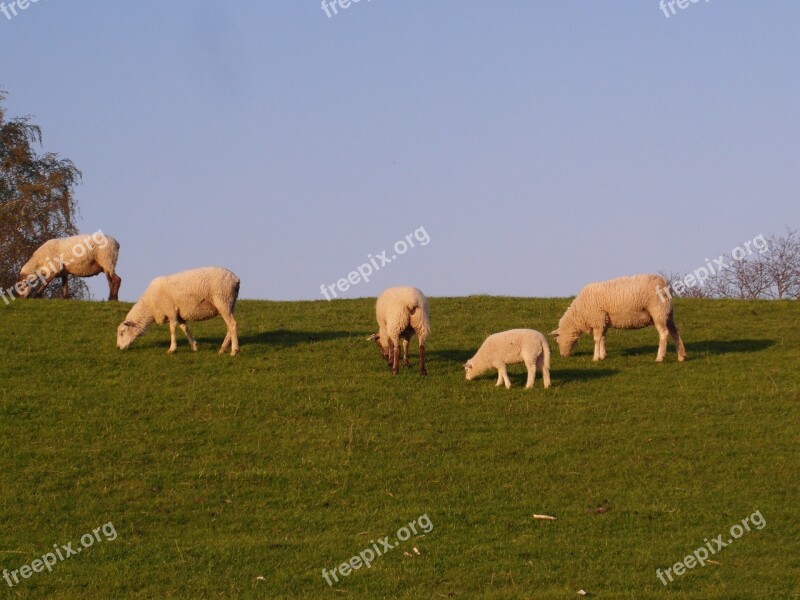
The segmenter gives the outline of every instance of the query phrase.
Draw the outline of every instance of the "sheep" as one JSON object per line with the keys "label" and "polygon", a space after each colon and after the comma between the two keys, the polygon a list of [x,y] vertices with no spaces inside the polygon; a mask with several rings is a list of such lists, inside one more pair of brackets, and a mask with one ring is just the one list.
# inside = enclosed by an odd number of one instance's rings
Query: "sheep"
{"label": "sheep", "polygon": [[227,326],[227,333],[219,351],[223,353],[231,346],[231,357],[239,352],[237,325],[234,314],[240,286],[240,279],[229,270],[218,267],[207,267],[182,272],[154,279],[117,329],[117,348],[124,350],[154,322],[161,325],[169,320],[171,341],[168,353],[174,353],[177,347],[176,327],[180,326],[193,351],[197,351],[197,344],[186,322],[208,320],[220,314]]}
{"label": "sheep", "polygon": [[671,298],[659,298],[658,291],[667,287],[668,283],[663,276],[652,274],[642,274],[588,284],[582,289],[561,318],[558,327],[551,334],[557,341],[561,356],[568,358],[582,333],[592,332],[595,343],[593,361],[600,361],[606,358],[605,335],[608,328],[623,329],[637,329],[655,325],[659,335],[659,345],[656,362],[662,362],[666,355],[668,335],[672,336],[677,348],[678,361],[684,361],[686,356],[685,347],[675,324]]}
{"label": "sheep", "polygon": [[392,374],[397,375],[399,371],[399,354],[400,340],[403,339],[403,365],[408,367],[408,349],[409,343],[414,334],[418,335],[419,345],[420,375],[427,375],[426,360],[426,344],[430,331],[430,324],[427,298],[418,288],[406,286],[399,286],[385,289],[376,300],[376,317],[379,328],[379,332],[366,339],[376,342],[383,358],[392,369]]}
{"label": "sheep", "polygon": [[[106,274],[109,287],[109,301],[117,301],[122,279],[115,272],[120,246],[117,240],[99,231],[91,234],[49,240],[40,246],[20,271],[20,281],[14,286],[21,297],[27,298],[33,293],[39,297],[56,276],[61,276],[63,297],[68,299],[68,275],[79,277],[92,277],[102,272]],[[34,291],[37,280],[40,284],[38,292]]]}
{"label": "sheep", "polygon": [[546,338],[541,332],[531,329],[514,329],[494,334],[487,337],[474,356],[464,364],[466,379],[470,381],[492,368],[496,368],[498,372],[496,387],[504,383],[507,389],[512,387],[505,367],[509,364],[525,363],[528,373],[525,389],[531,389],[534,383],[537,367],[542,371],[544,388],[550,388],[550,349]]}

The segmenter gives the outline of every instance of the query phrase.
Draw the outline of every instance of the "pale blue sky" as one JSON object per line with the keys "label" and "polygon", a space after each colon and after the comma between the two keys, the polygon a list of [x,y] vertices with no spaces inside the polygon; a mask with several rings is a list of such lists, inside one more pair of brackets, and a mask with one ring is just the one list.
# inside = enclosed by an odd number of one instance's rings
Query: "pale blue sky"
{"label": "pale blue sky", "polygon": [[[390,285],[411,284],[434,296],[479,293],[533,296],[571,295],[589,281],[661,269],[690,270],[756,236],[800,226],[800,37],[800,5],[795,0],[698,2],[666,19],[656,0],[611,2],[518,0],[501,2],[362,0],[328,19],[317,0],[81,2],[77,0],[40,0],[9,20],[0,13],[1,87],[8,91],[8,115],[32,115],[45,134],[45,147],[73,160],[85,175],[77,190],[83,231],[103,230],[121,240],[122,299],[135,300],[154,276],[213,263],[230,268],[242,278],[242,298],[321,299],[320,284],[331,284],[420,226],[429,233],[430,244],[412,250],[342,296],[374,296]],[[90,287],[98,298],[107,296],[105,280],[95,279]]]}

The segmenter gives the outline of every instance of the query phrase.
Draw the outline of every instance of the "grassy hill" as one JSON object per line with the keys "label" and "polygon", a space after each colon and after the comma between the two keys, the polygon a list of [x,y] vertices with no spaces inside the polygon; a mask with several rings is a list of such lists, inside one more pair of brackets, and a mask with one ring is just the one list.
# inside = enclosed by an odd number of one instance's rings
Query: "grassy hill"
{"label": "grassy hill", "polygon": [[[409,368],[393,379],[366,335],[374,331],[374,300],[302,302],[242,301],[237,310],[243,352],[236,358],[216,354],[225,330],[221,319],[194,325],[201,351],[192,354],[183,338],[175,355],[167,355],[168,328],[153,328],[124,353],[115,349],[115,329],[129,307],[123,304],[23,301],[0,307],[0,569],[15,570],[70,542],[82,551],[10,587],[0,578],[2,597],[103,598],[341,598],[576,598],[582,589],[594,598],[800,598],[800,373],[800,303],[678,300],[675,314],[690,356],[680,365],[671,344],[665,364],[655,364],[656,330],[609,333],[607,361],[591,362],[591,339],[583,337],[573,358],[561,359],[553,347],[553,388],[524,391],[524,366],[510,368],[513,389],[494,388],[494,373],[466,383],[461,365],[489,333],[517,327],[553,330],[569,299],[432,298],[428,378]],[[767,525],[746,533],[666,586],[655,576],[718,536],[758,510]],[[322,575],[386,537],[399,545],[329,587]],[[429,533],[398,542],[397,531],[426,514]],[[99,535],[84,549],[80,537],[110,522],[117,537]],[[556,521],[534,520],[536,513],[556,516]]]}

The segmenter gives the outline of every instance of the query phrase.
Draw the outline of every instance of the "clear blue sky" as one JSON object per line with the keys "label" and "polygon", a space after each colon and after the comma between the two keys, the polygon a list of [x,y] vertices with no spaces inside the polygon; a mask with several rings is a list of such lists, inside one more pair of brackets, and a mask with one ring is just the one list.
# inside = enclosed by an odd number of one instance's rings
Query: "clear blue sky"
{"label": "clear blue sky", "polygon": [[[800,226],[800,2],[701,1],[667,18],[656,1],[596,2],[572,0],[498,2],[362,0],[328,19],[318,0],[79,2],[75,0],[40,0],[9,20],[0,13],[1,87],[8,91],[8,116],[30,115],[43,128],[45,147],[73,160],[85,175],[77,191],[82,231],[102,230],[121,240],[122,299],[135,300],[154,276],[211,264],[229,267],[242,278],[242,298],[321,299],[320,285],[334,282],[409,233],[424,226],[431,243],[413,249],[340,296],[375,296],[388,285],[411,284],[434,296],[480,293],[533,296],[571,295],[589,281],[661,269],[690,270],[756,236]],[[107,295],[106,281],[95,278],[90,285],[97,298]]]}

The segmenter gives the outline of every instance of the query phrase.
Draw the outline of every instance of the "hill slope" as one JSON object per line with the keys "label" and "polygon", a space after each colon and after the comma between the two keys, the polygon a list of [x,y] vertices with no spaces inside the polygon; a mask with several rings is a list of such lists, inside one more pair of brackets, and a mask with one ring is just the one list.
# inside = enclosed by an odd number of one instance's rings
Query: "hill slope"
{"label": "hill slope", "polygon": [[[800,443],[799,422],[800,303],[678,300],[675,317],[687,343],[688,361],[679,365],[671,344],[665,364],[655,364],[656,330],[609,333],[607,361],[592,364],[590,339],[583,337],[573,358],[561,359],[553,347],[553,388],[524,391],[524,366],[512,367],[512,390],[494,388],[494,374],[466,383],[461,365],[490,333],[519,326],[553,330],[569,299],[431,298],[430,376],[421,379],[413,368],[393,379],[366,336],[374,331],[373,300],[323,302],[241,302],[237,310],[243,351],[236,359],[215,353],[225,332],[221,319],[194,325],[201,351],[192,354],[183,338],[175,355],[167,356],[168,328],[153,328],[126,353],[115,350],[114,333],[128,305],[20,300],[0,310],[0,567],[13,571],[68,542],[81,548],[81,537],[110,522],[116,536],[97,534],[91,546],[8,589],[17,597],[403,597],[574,598],[580,589],[602,598],[721,598],[790,597],[800,589]],[[765,521],[711,557],[716,563],[690,569],[665,587],[656,576],[714,538],[758,510]],[[328,585],[322,575],[345,562],[414,521],[420,531],[383,556]],[[534,520],[534,513],[554,515],[557,521]]]}

